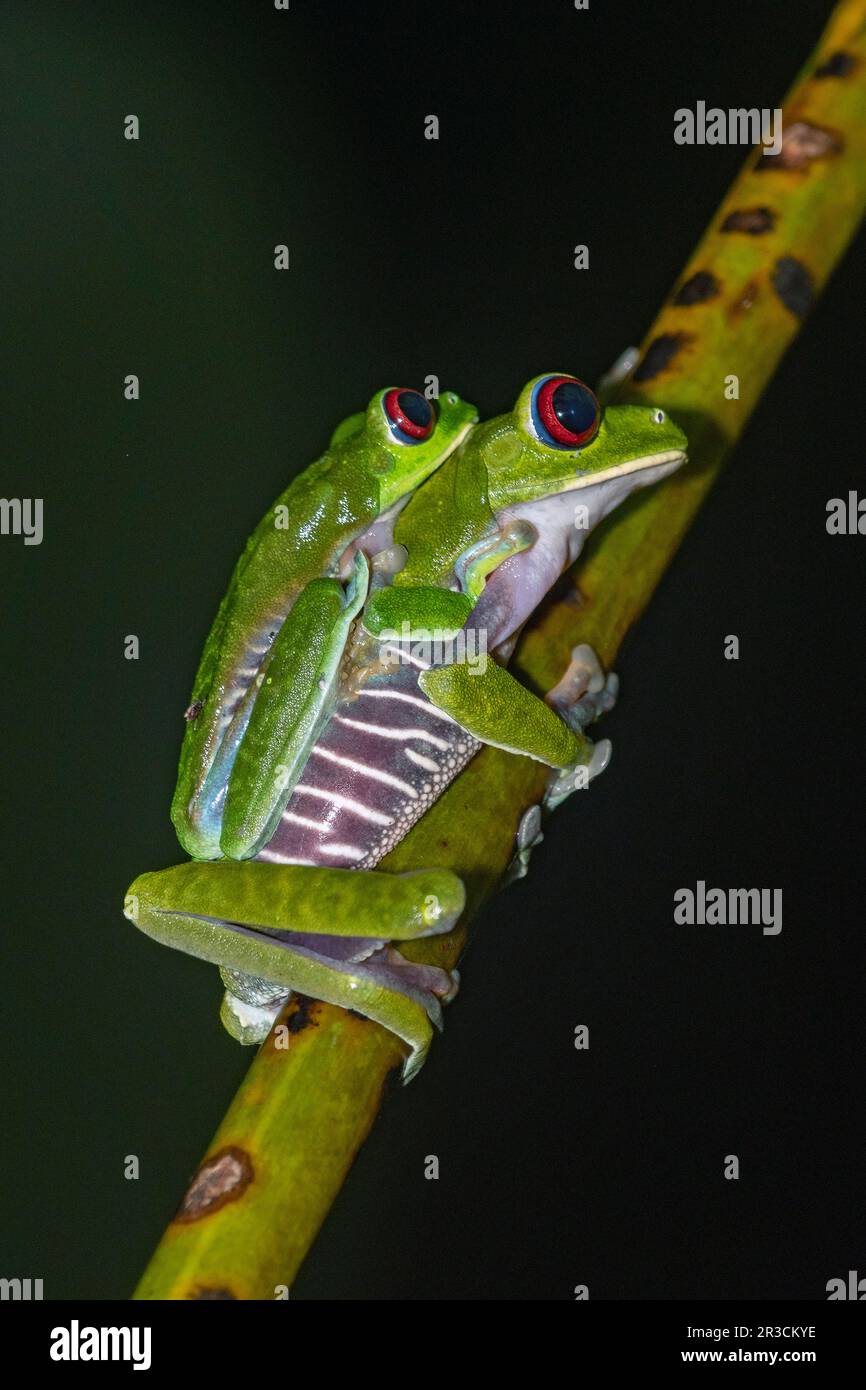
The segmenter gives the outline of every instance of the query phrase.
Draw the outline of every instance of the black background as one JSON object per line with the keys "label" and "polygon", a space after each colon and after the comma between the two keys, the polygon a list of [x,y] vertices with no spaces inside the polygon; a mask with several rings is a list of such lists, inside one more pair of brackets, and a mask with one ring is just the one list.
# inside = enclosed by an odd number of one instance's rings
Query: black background
{"label": "black background", "polygon": [[[250,1059],[219,1028],[217,972],[145,940],[120,915],[125,886],[138,872],[180,859],[168,816],[184,707],[202,641],[242,541],[290,474],[317,456],[335,423],[385,383],[418,384],[431,372],[490,414],[509,408],[527,377],[550,369],[594,379],[645,329],[742,160],[740,148],[675,146],[672,113],[681,105],[776,106],[817,38],[830,7],[815,2],[601,4],[578,14],[567,0],[519,5],[266,3],[19,3],[2,10],[5,187],[3,495],[45,497],[44,544],[2,537],[4,1074],[1,1275],[45,1278],[45,1297],[124,1297],[132,1288]],[[489,907],[464,964],[462,993],[419,1081],[391,1097],[291,1293],[294,1298],[568,1299],[585,1282],[593,1299],[824,1299],[826,1280],[866,1266],[863,1184],[862,538],[826,535],[826,501],[862,484],[864,238],[861,234],[794,347],[619,662],[623,697],[604,730],[615,742],[611,771],[552,819],[528,877]],[[784,928],[674,926],[673,892],[696,883],[783,888]],[[273,271],[277,242],[291,246],[291,272]],[[126,373],[140,374],[142,400],[122,399]],[[572,247],[589,244],[590,271],[572,269]],[[124,1155],[141,1157],[140,1181],[123,1180]],[[739,635],[741,660],[723,660],[723,638]],[[122,138],[128,112],[142,121],[137,144]],[[590,1052],[572,1047],[578,1023],[591,1027]],[[440,1181],[423,1180],[425,1155],[439,1155]],[[426,114],[440,116],[439,142],[422,138]],[[124,660],[124,636],[139,635],[141,659]],[[728,1153],[740,1156],[740,1181],[722,1177]]]}

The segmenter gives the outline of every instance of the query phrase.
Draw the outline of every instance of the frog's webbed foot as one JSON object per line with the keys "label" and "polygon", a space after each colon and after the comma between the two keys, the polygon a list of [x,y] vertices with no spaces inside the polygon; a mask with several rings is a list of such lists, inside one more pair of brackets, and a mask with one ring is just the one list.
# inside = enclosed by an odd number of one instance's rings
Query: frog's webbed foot
{"label": "frog's webbed foot", "polygon": [[[225,990],[220,1012],[221,1023],[235,1040],[245,1045],[258,1045],[267,1037],[277,1017],[293,993],[264,978],[221,966],[220,973]],[[459,973],[408,961],[398,950],[389,944],[383,944],[366,955],[364,966],[372,969],[380,983],[410,998],[423,999],[426,1013],[439,1032],[443,1029],[442,1005],[451,1003],[459,990]]]}
{"label": "frog's webbed foot", "polygon": [[279,1012],[291,996],[290,992],[263,978],[221,966],[220,973],[225,990],[220,1010],[220,1019],[227,1032],[238,1042],[247,1045],[259,1044],[267,1037]]}
{"label": "frog's webbed foot", "polygon": [[530,859],[533,850],[544,838],[541,830],[542,818],[542,807],[536,804],[530,807],[521,817],[516,834],[516,842],[514,855],[506,871],[503,881],[503,887],[526,876],[528,872]]}
{"label": "frog's webbed foot", "polygon": [[591,646],[585,643],[574,647],[568,668],[556,686],[547,694],[546,699],[570,727],[581,732],[602,715],[613,709],[618,695],[619,681],[615,673],[605,674],[596,654]]}
{"label": "frog's webbed foot", "polygon": [[605,770],[610,760],[612,748],[610,740],[606,739],[599,741],[595,746],[589,765],[578,765],[555,772],[551,777],[542,802],[545,811],[552,811],[577,790],[586,789],[591,781]]}
{"label": "frog's webbed foot", "polygon": [[[569,666],[561,679],[545,698],[570,727],[582,733],[592,723],[615,706],[620,681],[615,673],[605,674],[596,654],[589,644],[580,644],[573,649]],[[612,750],[610,740],[604,739],[595,744],[590,761],[561,769],[552,774],[543,802],[544,811],[553,810],[576,790],[583,789],[608,766]]]}

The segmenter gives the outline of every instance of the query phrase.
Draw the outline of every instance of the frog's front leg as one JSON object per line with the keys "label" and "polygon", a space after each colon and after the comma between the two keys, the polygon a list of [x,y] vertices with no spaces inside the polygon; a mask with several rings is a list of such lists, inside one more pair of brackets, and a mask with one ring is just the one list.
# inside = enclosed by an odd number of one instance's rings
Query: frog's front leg
{"label": "frog's front leg", "polygon": [[559,709],[555,710],[523,686],[491,657],[483,663],[453,662],[421,672],[419,684],[429,699],[480,741],[528,756],[553,768],[567,768],[575,765],[590,766],[595,747],[577,725],[572,728]]}
{"label": "frog's front leg", "polygon": [[462,881],[448,870],[425,870],[396,875],[381,872],[224,860],[207,863],[193,861],[136,878],[128,891],[124,913],[136,926],[158,941],[219,965],[241,989],[240,980],[271,984],[279,997],[293,990],[356,1011],[390,1029],[411,1048],[402,1073],[408,1081],[423,1064],[435,1026],[441,1026],[441,1003],[453,997],[457,982],[449,971],[407,961],[390,943],[450,931],[463,909],[465,897]]}
{"label": "frog's front leg", "polygon": [[553,809],[579,787],[584,787],[609,764],[611,748],[609,739],[594,744],[583,734],[584,727],[614,705],[619,681],[614,674],[605,677],[594,651],[586,643],[574,649],[566,672],[544,702],[527,690],[494,661],[488,660],[484,669],[459,662],[422,672],[420,684],[430,700],[481,741],[532,757],[556,770],[544,799],[544,809]]}

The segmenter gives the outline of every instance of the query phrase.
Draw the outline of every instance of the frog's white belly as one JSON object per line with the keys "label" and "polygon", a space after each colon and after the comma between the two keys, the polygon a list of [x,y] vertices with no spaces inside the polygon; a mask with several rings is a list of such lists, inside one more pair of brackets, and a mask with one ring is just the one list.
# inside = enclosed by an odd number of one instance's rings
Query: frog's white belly
{"label": "frog's white belly", "polygon": [[375,678],[354,698],[340,701],[313,749],[270,843],[257,857],[268,862],[327,865],[334,867],[370,869],[402,838],[482,745],[444,713],[434,708],[417,686],[417,670],[404,665],[396,674]]}

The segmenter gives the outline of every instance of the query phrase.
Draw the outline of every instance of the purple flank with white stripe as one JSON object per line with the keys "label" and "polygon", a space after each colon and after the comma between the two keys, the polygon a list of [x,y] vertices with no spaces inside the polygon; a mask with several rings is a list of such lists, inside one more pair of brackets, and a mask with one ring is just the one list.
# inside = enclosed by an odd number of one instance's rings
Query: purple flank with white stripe
{"label": "purple flank with white stripe", "polygon": [[270,843],[257,857],[268,862],[327,865],[334,867],[370,869],[396,845],[482,745],[429,702],[417,685],[418,671],[403,665],[395,673],[374,677],[355,698],[341,699],[313,749]]}

